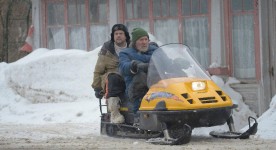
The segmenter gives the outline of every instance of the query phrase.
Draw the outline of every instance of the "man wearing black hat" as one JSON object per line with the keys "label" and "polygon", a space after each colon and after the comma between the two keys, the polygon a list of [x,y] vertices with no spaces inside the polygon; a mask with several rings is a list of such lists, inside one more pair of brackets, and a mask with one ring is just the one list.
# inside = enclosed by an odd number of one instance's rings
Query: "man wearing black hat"
{"label": "man wearing black hat", "polygon": [[125,89],[125,84],[123,79],[118,73],[118,67],[119,61],[118,56],[121,49],[129,47],[130,42],[130,38],[128,30],[126,26],[122,24],[116,24],[112,27],[111,40],[105,42],[100,51],[99,55],[94,71],[94,77],[92,87],[94,89],[96,97],[101,99],[104,95],[107,100],[108,106],[108,110],[111,114],[111,123],[124,123],[124,117],[120,114],[119,109],[120,97],[123,97]]}

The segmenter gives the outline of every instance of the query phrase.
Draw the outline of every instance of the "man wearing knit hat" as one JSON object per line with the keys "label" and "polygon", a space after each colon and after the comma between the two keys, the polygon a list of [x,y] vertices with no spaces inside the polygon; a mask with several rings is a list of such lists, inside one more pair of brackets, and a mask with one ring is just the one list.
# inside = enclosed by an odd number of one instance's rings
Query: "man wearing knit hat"
{"label": "man wearing knit hat", "polygon": [[130,43],[130,38],[128,30],[126,26],[122,24],[115,24],[112,28],[111,36],[111,40],[105,42],[101,49],[99,53],[98,59],[94,71],[94,77],[93,81],[92,86],[95,92],[95,96],[100,99],[105,95],[105,97],[107,100],[108,110],[111,115],[111,123],[124,123],[124,117],[120,114],[119,109],[120,98],[124,97],[125,87],[125,83],[122,76],[119,75],[118,70],[118,66],[119,62],[118,55],[121,50],[128,47]]}
{"label": "man wearing knit hat", "polygon": [[149,36],[148,34],[144,29],[140,28],[134,28],[131,34],[132,36],[132,47],[122,50],[119,55],[119,68],[120,72],[124,77],[126,84],[126,92],[129,98],[129,100],[133,102],[133,112],[136,114],[140,106],[140,104],[141,100],[146,93],[147,92],[146,75],[148,67],[148,64],[153,53],[158,47],[155,45],[150,44]]}

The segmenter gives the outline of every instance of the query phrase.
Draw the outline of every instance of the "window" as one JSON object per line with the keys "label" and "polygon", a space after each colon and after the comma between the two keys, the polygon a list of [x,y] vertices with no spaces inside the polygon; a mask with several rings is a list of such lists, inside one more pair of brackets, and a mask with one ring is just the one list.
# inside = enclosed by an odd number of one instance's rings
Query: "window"
{"label": "window", "polygon": [[240,78],[256,78],[256,54],[255,56],[256,50],[257,42],[255,42],[257,28],[256,30],[256,19],[254,15],[255,11],[254,6],[254,0],[231,0],[230,9],[230,13],[231,13],[230,17],[232,26],[232,28],[230,32],[232,41],[231,46],[232,44],[233,66],[233,73],[235,77]]}
{"label": "window", "polygon": [[108,23],[108,14],[106,10],[107,10],[108,3],[107,0],[89,0],[89,5],[90,27],[90,42],[92,46],[92,50],[93,49],[103,44],[103,42],[107,41],[109,37],[110,36],[103,36],[111,34],[108,32],[110,31]]}
{"label": "window", "polygon": [[182,15],[187,16],[193,15],[206,14],[208,13],[208,0],[182,0]]}
{"label": "window", "polygon": [[153,3],[153,19],[154,32],[153,32],[157,39],[165,43],[175,43],[179,41],[178,38],[178,27],[179,23],[178,16],[178,9],[177,5],[178,1],[174,0],[154,0]]}
{"label": "window", "polygon": [[177,7],[178,9],[177,5],[177,1],[175,0],[153,0],[153,16],[156,17],[177,17],[178,14]]}
{"label": "window", "polygon": [[209,19],[210,13],[209,6],[210,0],[152,0],[148,1],[140,0],[124,0],[124,20],[130,31],[136,27],[141,27],[145,29],[149,32],[154,34],[156,38],[164,44],[171,43],[182,43],[186,44],[191,47],[192,52],[201,64],[203,67],[207,68],[211,64],[209,59],[210,55],[210,39],[209,41],[210,33],[209,29],[210,23]]}
{"label": "window", "polygon": [[128,19],[133,19],[148,18],[149,14],[149,10],[148,9],[149,3],[148,1],[140,0],[126,0],[126,8],[125,6],[126,12],[126,16],[124,16]]}
{"label": "window", "polygon": [[65,24],[64,20],[65,16],[64,12],[65,8],[64,7],[64,3],[61,1],[53,1],[47,3],[47,20],[48,24],[47,22],[48,44],[48,48],[52,49],[55,48],[66,48],[65,33]]}
{"label": "window", "polygon": [[183,26],[183,43],[189,46],[190,47],[193,54],[197,59],[202,66],[206,69],[210,64],[210,42],[209,37],[210,35],[208,25],[209,27],[209,21],[208,4],[208,0],[182,0],[182,8],[183,22],[182,20]]}
{"label": "window", "polygon": [[68,29],[69,43],[69,47],[67,48],[73,49],[71,48],[82,49],[87,49],[87,42],[86,31],[85,8],[85,0],[68,0]]}
{"label": "window", "polygon": [[125,16],[124,16],[126,24],[128,27],[131,32],[133,28],[140,27],[144,28],[145,30],[149,32],[150,31],[149,26],[149,1],[141,0],[125,0],[125,9],[124,7],[125,12]]}
{"label": "window", "polygon": [[46,32],[46,44],[49,49],[59,48],[66,49],[77,49],[92,50],[97,47],[103,44],[109,37],[104,35],[109,35],[108,14],[108,0],[45,0],[45,6],[46,22],[45,26]]}

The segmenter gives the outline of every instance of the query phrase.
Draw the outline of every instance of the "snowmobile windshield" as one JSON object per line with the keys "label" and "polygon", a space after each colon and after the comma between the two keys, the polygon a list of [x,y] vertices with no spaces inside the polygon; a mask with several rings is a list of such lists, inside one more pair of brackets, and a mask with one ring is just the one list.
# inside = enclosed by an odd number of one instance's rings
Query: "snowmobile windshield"
{"label": "snowmobile windshield", "polygon": [[169,44],[160,47],[154,52],[151,58],[149,65],[147,81],[148,87],[150,87],[161,80],[169,79],[174,78],[181,78],[185,77],[190,78],[195,78],[206,79],[211,80],[209,76],[199,64],[196,60],[192,55],[189,48],[187,46],[180,44]]}

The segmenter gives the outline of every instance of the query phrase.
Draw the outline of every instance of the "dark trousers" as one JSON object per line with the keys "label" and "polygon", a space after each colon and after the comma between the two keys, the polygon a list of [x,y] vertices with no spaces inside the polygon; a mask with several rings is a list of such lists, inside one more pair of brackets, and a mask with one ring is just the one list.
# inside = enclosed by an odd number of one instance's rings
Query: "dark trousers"
{"label": "dark trousers", "polygon": [[130,101],[133,102],[133,111],[135,114],[138,110],[140,106],[141,101],[144,96],[147,92],[148,91],[147,82],[147,75],[146,73],[141,71],[142,72],[139,72],[134,76],[130,85],[129,84],[128,93],[127,91],[128,95]]}
{"label": "dark trousers", "polygon": [[133,106],[133,113],[136,114],[139,109],[141,103],[141,99],[136,99],[135,101],[134,99]]}
{"label": "dark trousers", "polygon": [[106,96],[106,98],[113,97],[117,97],[117,96],[121,98],[122,97],[124,96],[126,87],[124,80],[122,76],[116,73],[110,73],[107,78],[107,85],[106,83],[107,88],[106,93],[107,91]]}

